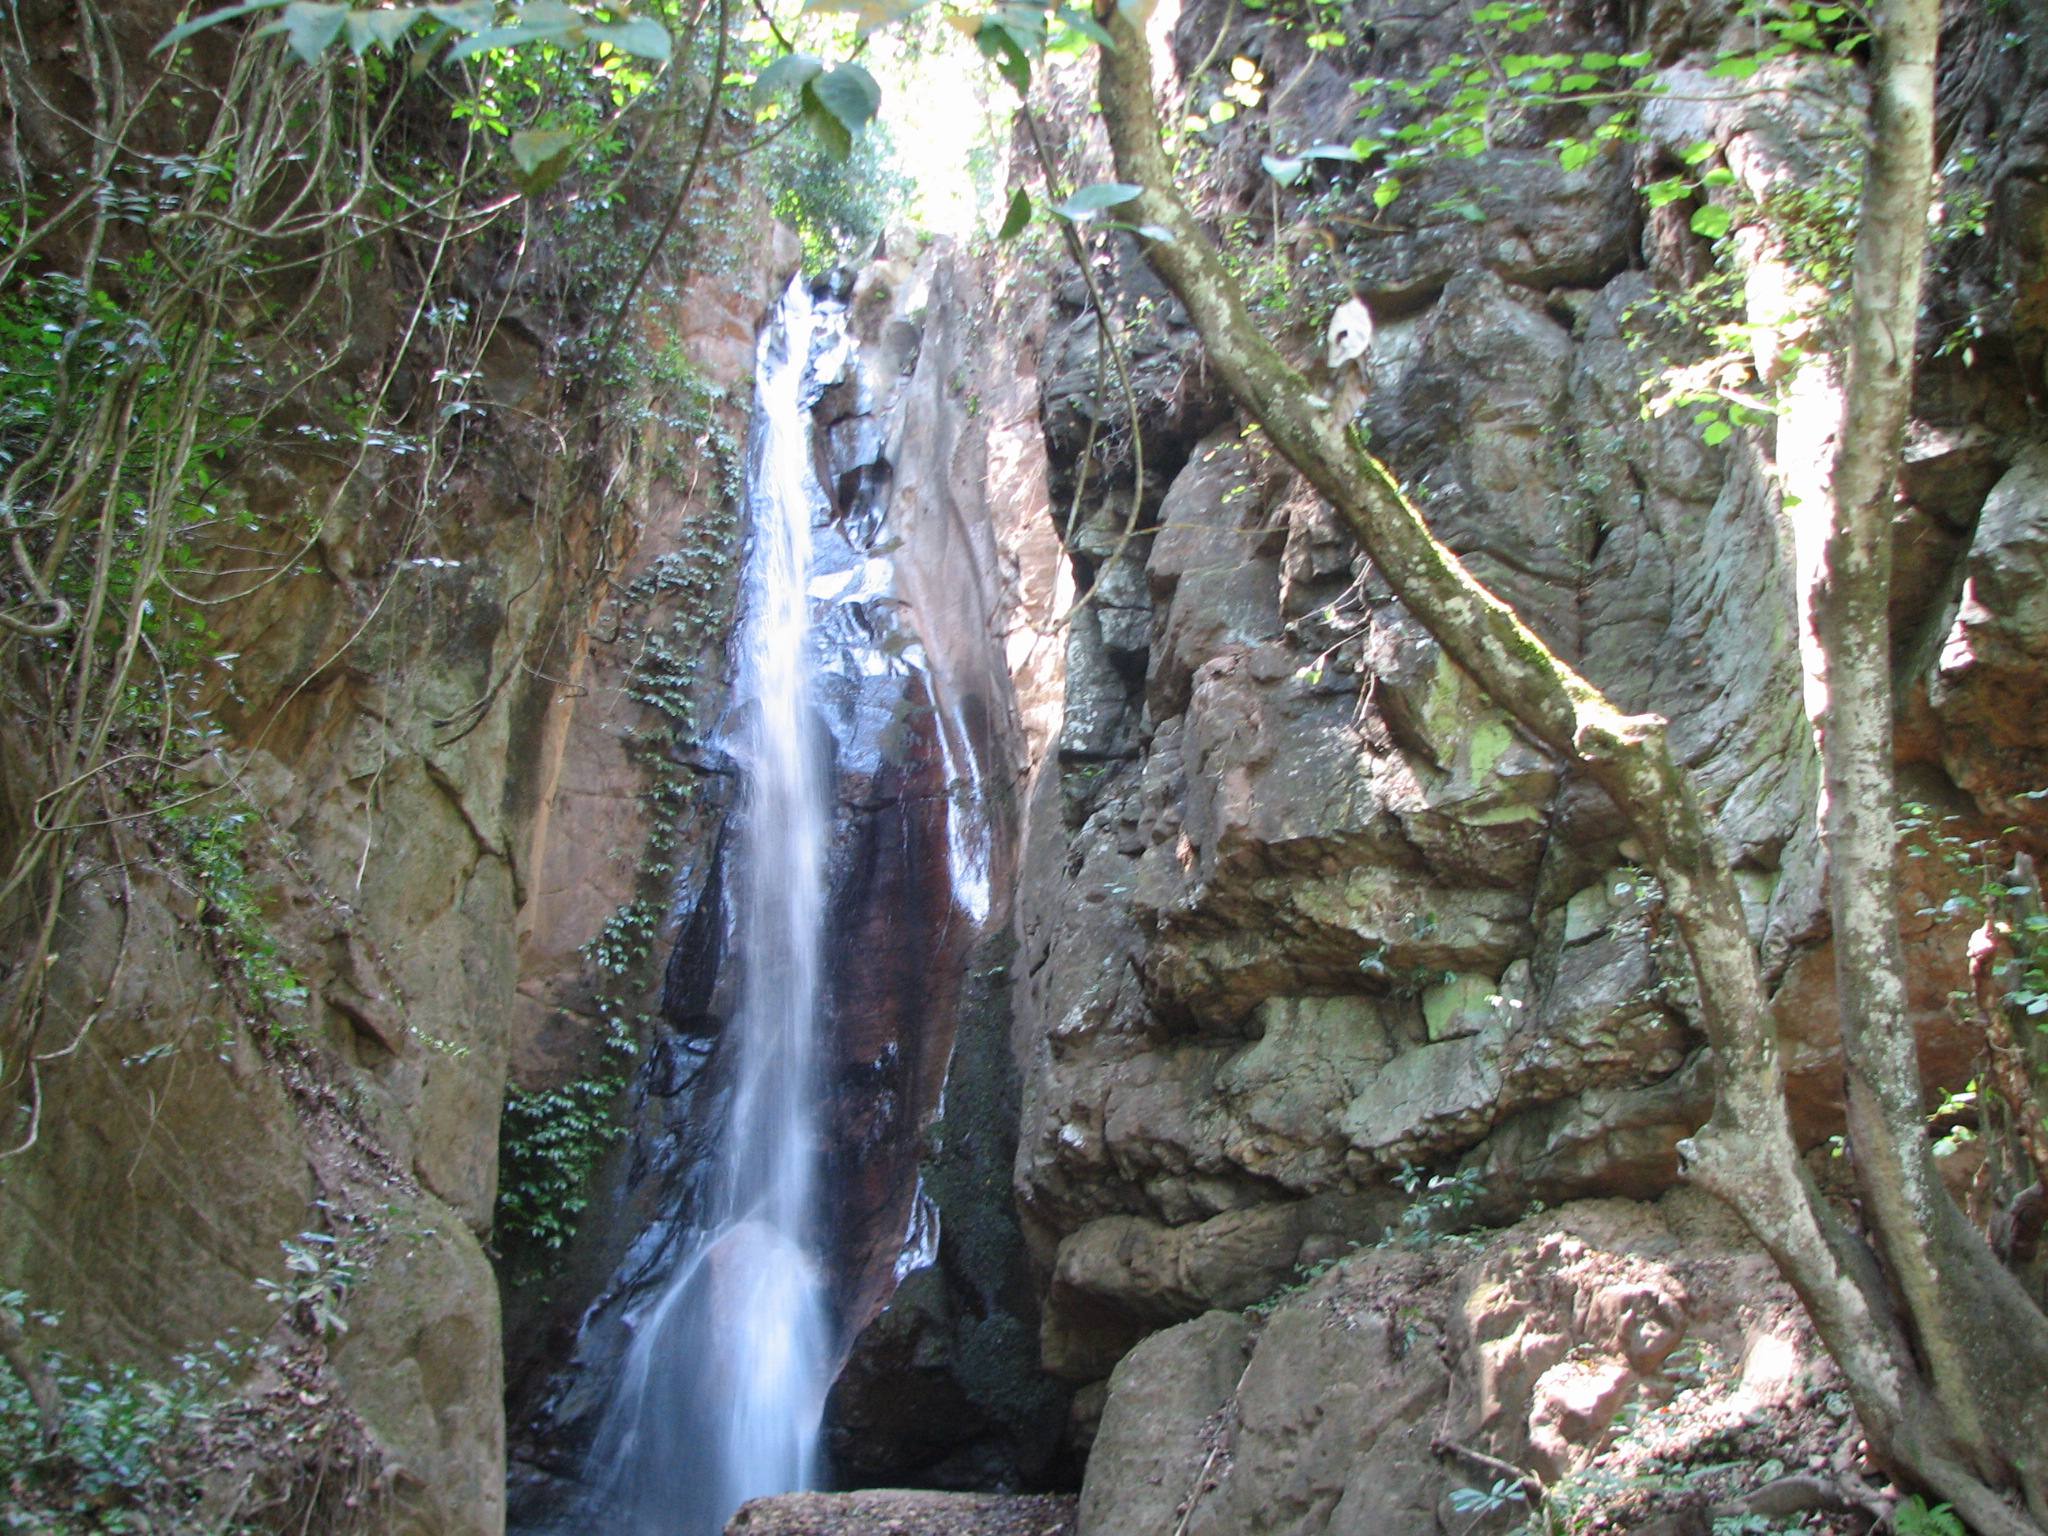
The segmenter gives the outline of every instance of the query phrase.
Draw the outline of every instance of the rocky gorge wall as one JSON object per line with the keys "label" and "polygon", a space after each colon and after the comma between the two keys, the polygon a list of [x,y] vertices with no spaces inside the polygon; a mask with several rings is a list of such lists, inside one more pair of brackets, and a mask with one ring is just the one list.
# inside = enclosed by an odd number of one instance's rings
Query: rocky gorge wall
{"label": "rocky gorge wall", "polygon": [[[846,306],[847,354],[820,360],[811,430],[824,497],[814,513],[812,578],[819,727],[831,740],[835,811],[829,860],[824,1149],[833,1309],[846,1360],[826,1416],[834,1475],[864,1481],[1006,1486],[1041,1477],[1061,1444],[1062,1398],[1036,1371],[1036,1300],[1007,1190],[1017,1091],[1004,1055],[1006,983],[1022,778],[1048,736],[1043,714],[1060,653],[1047,634],[1058,580],[1057,543],[1042,516],[1044,472],[1031,348],[1042,325],[1042,297],[1013,290],[988,311],[989,270],[943,245],[815,280]],[[631,1088],[630,1129],[545,1305],[513,1319],[514,1528],[541,1532],[576,1525],[587,1452],[617,1379],[635,1314],[662,1287],[695,1216],[726,1108],[724,1033],[735,995],[733,830],[745,809],[724,744],[743,725],[725,704],[679,735],[679,749],[702,784],[660,940],[666,968],[648,1055]]]}
{"label": "rocky gorge wall", "polygon": [[[833,1459],[849,1481],[957,1487],[1071,1484],[1089,1450],[1083,1531],[1469,1529],[1448,1489],[1492,1479],[1436,1440],[1560,1476],[1628,1414],[1669,1398],[1685,1341],[1714,1353],[1717,1425],[1830,1391],[1792,1307],[1721,1215],[1671,1186],[1675,1144],[1706,1112],[1709,1074],[1648,886],[1609,807],[1480,699],[1221,394],[1186,323],[1124,241],[1100,269],[1129,332],[1145,463],[1099,388],[1098,339],[1078,281],[940,252],[871,263],[848,291],[860,357],[817,408],[848,676],[879,656],[887,687],[845,694],[838,889],[834,1168],[846,1196],[848,1362],[827,1413]],[[191,774],[248,802],[250,875],[308,998],[289,1053],[258,1040],[225,988],[197,894],[121,852],[78,883],[52,996],[81,1045],[48,1079],[41,1141],[0,1168],[0,1282],[62,1306],[66,1346],[92,1358],[157,1362],[229,1332],[298,1338],[261,1287],[308,1229],[350,1246],[348,1321],[289,1390],[331,1394],[372,1444],[393,1531],[498,1531],[510,1397],[514,1491],[539,1529],[586,1441],[622,1315],[687,1201],[714,1114],[731,770],[715,750],[737,528],[715,439],[741,436],[757,328],[797,258],[752,202],[648,317],[712,397],[700,414],[659,397],[588,460],[625,494],[622,519],[564,472],[548,337],[509,328],[486,357],[485,413],[430,531],[394,525],[362,488],[296,571],[221,622],[223,746]],[[1798,430],[1711,445],[1685,415],[1643,418],[1635,308],[1710,260],[1677,213],[1644,212],[1638,185],[1704,137],[1761,199],[1801,165],[1774,116],[1721,98],[1572,173],[1534,128],[1406,193],[1403,209],[1469,196],[1482,217],[1385,221],[1315,262],[1277,219],[1246,248],[1271,324],[1309,356],[1342,281],[1357,281],[1379,319],[1365,423],[1442,535],[1624,704],[1668,713],[1751,893],[1810,1141],[1837,1128],[1837,1058],[1793,603],[1798,544],[1771,472],[1818,448]],[[1981,146],[1985,230],[1948,259],[1932,322],[1978,329],[1928,368],[1898,518],[1902,784],[1971,830],[2041,826],[2048,472],[2040,422],[2048,142],[2038,4],[2004,41],[1981,30],[1946,107],[1960,141]],[[1219,227],[1273,204],[1261,148],[1349,137],[1354,73],[1415,71],[1470,42],[1463,16],[1353,5],[1334,56],[1238,7],[1201,2],[1162,19],[1180,66],[1245,57],[1268,85],[1256,115],[1206,133],[1201,188]],[[621,1142],[559,1267],[501,1294],[487,1254],[505,1087],[541,1096],[591,1074],[619,1017],[645,1035]],[[1937,865],[1905,865],[1923,1054],[1937,1082],[1960,1083],[1978,1047],[1947,1012],[1962,953]],[[1721,18],[1589,6],[1553,16],[1559,46],[1645,47],[1672,82],[1690,82],[1723,39]],[[1489,1245],[1343,1256],[1403,1227],[1430,1179],[1458,1220],[1595,1198]],[[232,477],[255,510],[297,504],[330,472],[316,455],[279,454]],[[954,830],[986,818],[986,905],[963,917]],[[615,973],[592,949],[623,912],[639,956]],[[29,823],[35,777],[7,762],[7,830]],[[1074,105],[1073,179],[1107,175]],[[1325,227],[1373,215],[1333,176]]]}
{"label": "rocky gorge wall", "polygon": [[[601,1036],[591,965],[578,953],[634,895],[653,817],[641,719],[643,635],[672,629],[690,667],[731,596],[714,553],[727,516],[719,445],[743,435],[755,332],[799,256],[758,195],[731,188],[723,223],[695,233],[689,263],[657,272],[638,323],[671,369],[593,413],[562,366],[568,337],[547,305],[548,252],[511,277],[479,249],[460,311],[500,316],[467,389],[460,441],[419,500],[403,431],[350,467],[332,451],[348,405],[320,393],[220,466],[212,491],[234,514],[178,580],[205,602],[214,665],[192,686],[219,729],[207,754],[177,766],[187,820],[118,816],[76,873],[55,936],[32,1143],[0,1163],[0,1285],[58,1320],[37,1342],[76,1360],[169,1380],[221,1347],[237,1406],[220,1410],[204,1512],[217,1521],[287,1507],[302,1526],[491,1535],[504,1520],[504,1346],[491,1238],[506,1087],[590,1072]],[[104,63],[96,11],[54,4],[27,8],[6,46],[11,162],[39,188],[86,158],[78,120],[89,60]],[[364,268],[314,321],[345,380],[403,352],[408,317],[387,280]],[[0,794],[0,850],[11,858],[44,790],[33,741],[10,731]],[[125,6],[104,35],[136,79],[179,7]],[[279,1002],[248,984],[248,945],[258,943],[292,985]],[[431,396],[424,373],[403,372],[398,398]],[[21,1143],[28,1110],[9,1099],[7,1143]],[[642,580],[666,554],[688,582]]]}
{"label": "rocky gorge wall", "polygon": [[[1070,630],[1063,725],[1033,789],[1020,887],[1013,1046],[1024,1083],[1016,1194],[1046,1285],[1043,1364],[1078,1389],[1073,1431],[1085,1444],[1101,1414],[1081,1530],[1432,1530],[1448,1478],[1479,1476],[1428,1445],[1446,1387],[1407,1370],[1311,1425],[1380,1368],[1279,1342],[1292,1302],[1260,1331],[1237,1314],[1434,1207],[1438,1218],[1508,1220],[1532,1201],[1656,1197],[1676,1180],[1675,1145],[1709,1110],[1710,1071],[1658,908],[1610,806],[1564,765],[1528,744],[1443,656],[1309,492],[1232,413],[1178,310],[1124,238],[1097,271],[1127,331],[1144,443],[1142,478],[1119,403],[1102,400],[1095,323],[1076,280],[1060,289],[1042,366],[1055,507],[1072,560],[1095,595]],[[1672,97],[1645,108],[1642,136],[1567,172],[1550,142],[1570,121],[1504,116],[1486,153],[1426,165],[1383,215],[1341,165],[1283,194],[1259,160],[1356,135],[1357,76],[1420,76],[1488,43],[1462,11],[1347,5],[1317,53],[1288,25],[1201,3],[1155,19],[1157,56],[1209,73],[1170,82],[1168,115],[1203,112],[1234,80],[1258,85],[1229,126],[1188,127],[1197,199],[1269,328],[1312,361],[1328,314],[1352,287],[1377,318],[1362,419],[1369,438],[1451,547],[1624,708],[1662,712],[1736,865],[1770,975],[1801,1136],[1817,1148],[1840,1126],[1830,950],[1812,819],[1819,771],[1801,706],[1796,489],[1827,462],[1826,410],[1796,402],[1769,432],[1712,443],[1691,415],[1643,409],[1666,348],[1653,297],[1697,281],[1715,259],[1678,208],[1646,210],[1639,188],[1709,141],[1750,208],[1819,179],[1855,82],[1790,69],[1761,91],[1716,86],[1705,69],[1744,34],[1719,8],[1551,8],[1527,49],[1644,51]],[[2043,29],[1956,14],[1944,42],[1945,144],[1976,147],[1983,177],[1950,184],[1984,212],[1978,230],[1942,247],[1896,529],[1902,795],[1974,837],[2003,827],[2034,843],[2048,738],[1991,700],[2031,698],[2042,531],[2040,267]],[[1903,859],[1903,911],[1923,1061],[1933,1085],[1961,1086],[1981,1046],[1948,1005],[1962,977],[1964,929],[1937,915],[1954,879],[1932,860]],[[1528,1403],[1515,1412],[1444,1410],[1436,1432],[1525,1465]],[[1732,265],[1752,315],[1782,313],[1786,269],[1750,240]],[[1078,94],[1063,169],[1076,184],[1111,179]],[[1256,1387],[1271,1429],[1218,1455],[1214,1413],[1251,1425]],[[1367,1497],[1406,1460],[1417,1465],[1407,1514]],[[1383,1260],[1340,1263],[1327,1286],[1374,1289]],[[1357,1314],[1322,1294],[1302,1305],[1303,1330]],[[1366,1421],[1409,1439],[1349,1462]],[[1967,316],[1980,345],[1939,347],[1934,331]],[[1414,1388],[1413,1428],[1385,1420],[1385,1400]]]}

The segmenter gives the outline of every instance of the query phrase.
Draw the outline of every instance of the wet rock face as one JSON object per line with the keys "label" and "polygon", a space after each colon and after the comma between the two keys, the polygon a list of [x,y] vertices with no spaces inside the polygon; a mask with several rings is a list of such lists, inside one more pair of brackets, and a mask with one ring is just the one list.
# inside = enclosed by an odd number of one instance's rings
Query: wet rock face
{"label": "wet rock face", "polygon": [[[1057,1446],[1065,1402],[1036,1368],[1036,1308],[1008,1191],[1017,1091],[1003,1047],[1009,892],[1015,864],[1015,787],[1034,733],[1029,685],[1052,561],[1023,523],[1042,509],[1042,454],[1011,457],[1037,412],[1027,370],[1012,369],[968,297],[980,275],[942,252],[917,263],[882,261],[840,281],[853,348],[815,376],[813,455],[825,494],[814,515],[811,584],[817,649],[816,728],[828,741],[835,805],[828,875],[822,1149],[835,1320],[847,1359],[825,1425],[836,1477],[979,1488],[1038,1478]],[[729,1098],[725,1032],[737,1004],[738,827],[747,810],[716,734],[700,756],[717,779],[723,830],[705,839],[681,882],[656,1041],[634,1087],[634,1130],[618,1173],[607,1274],[593,1276],[567,1365],[518,1392],[522,1476],[513,1501],[515,1527],[546,1529],[579,1470],[626,1341],[625,1315],[658,1287],[702,1197]]]}
{"label": "wet rock face", "polygon": [[[1468,1172],[1496,1217],[1531,1197],[1654,1196],[1675,1178],[1674,1147],[1711,1108],[1711,1072],[1659,894],[1609,802],[1491,707],[1398,601],[1314,494],[1204,391],[1199,346],[1126,247],[1102,278],[1131,331],[1145,444],[1141,477],[1113,390],[1092,396],[1091,320],[1069,292],[1047,345],[1046,435],[1059,467],[1052,504],[1087,604],[1069,632],[1066,719],[1026,816],[1014,1043],[1025,1079],[1017,1190],[1047,1283],[1046,1362],[1073,1382],[1099,1381],[1121,1353],[1165,1323],[1227,1305],[1340,1240],[1378,1237],[1404,1165]],[[1797,1128],[1812,1143],[1840,1128],[1822,864],[1812,832],[1819,769],[1802,705],[1792,524],[1775,479],[1826,461],[1826,399],[1798,399],[1770,441],[1709,443],[1689,411],[1644,415],[1644,384],[1682,344],[1655,304],[1710,270],[1711,253],[1686,227],[1644,212],[1638,187],[1709,139],[1759,200],[1813,175],[1854,89],[1822,81],[1793,115],[1699,82],[1721,37],[1684,7],[1654,8],[1630,35],[1613,7],[1554,7],[1531,47],[1648,49],[1676,88],[1645,117],[1647,143],[1565,174],[1548,142],[1565,125],[1520,125],[1475,162],[1444,156],[1402,194],[1401,210],[1472,203],[1459,217],[1372,222],[1371,234],[1238,251],[1241,269],[1286,295],[1258,312],[1286,350],[1313,370],[1331,306],[1355,284],[1378,320],[1360,424],[1442,539],[1622,707],[1662,713],[1737,870],[1785,1035]],[[2023,359],[1928,365],[1902,482],[1894,610],[1913,797],[1983,825],[2042,827],[2043,735],[2033,700],[2047,649],[2039,599],[2048,477],[2021,394],[2028,321],[1999,333]],[[1360,74],[1418,74],[1473,42],[1462,14],[1351,6],[1343,49],[1311,55],[1292,32],[1205,2],[1183,8],[1173,44],[1184,69],[1222,45],[1263,71],[1267,121],[1257,135],[1210,128],[1203,194],[1215,208],[1264,207],[1272,187],[1257,157],[1273,143],[1349,142]],[[1976,1046],[1948,1015],[1964,951],[1925,862],[1901,861],[1914,1012],[1930,1081],[1960,1083]],[[1966,289],[1983,262],[2024,262],[2015,228],[2001,222],[1941,279]],[[1311,168],[1324,210],[1364,197],[1352,171]],[[1766,305],[1787,274],[1753,252],[1752,300]],[[1982,132],[2015,113],[1973,106]]]}

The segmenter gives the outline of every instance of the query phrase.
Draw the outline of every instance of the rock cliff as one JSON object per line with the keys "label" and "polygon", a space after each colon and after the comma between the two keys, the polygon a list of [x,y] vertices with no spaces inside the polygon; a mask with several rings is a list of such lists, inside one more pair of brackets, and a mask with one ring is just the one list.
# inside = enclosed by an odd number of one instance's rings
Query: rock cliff
{"label": "rock cliff", "polygon": [[[1137,1470],[1162,1440],[1154,1399],[1193,1427],[1233,1400],[1249,1435],[1253,1374],[1234,1387],[1254,1332],[1232,1314],[1355,1244],[1371,1245],[1429,1188],[1470,1192],[1462,1219],[1507,1219],[1533,1201],[1656,1196],[1676,1180],[1675,1145],[1708,1111],[1711,1076],[1657,898],[1605,799],[1522,736],[1446,659],[1317,502],[1220,400],[1182,315],[1121,236],[1099,274],[1128,339],[1142,458],[1114,391],[1100,388],[1095,321],[1077,281],[1060,290],[1043,364],[1056,517],[1090,603],[1070,628],[1065,718],[1033,789],[1020,890],[1014,1045],[1025,1085],[1016,1192],[1047,1284],[1045,1366],[1077,1386],[1077,1434],[1104,1415],[1081,1528],[1175,1527],[1200,1464]],[[1359,76],[1409,77],[1486,46],[1463,12],[1348,5],[1313,51],[1291,27],[1201,3],[1155,23],[1178,70],[1167,112],[1187,115],[1198,198],[1262,318],[1316,368],[1323,321],[1349,289],[1379,321],[1365,372],[1363,429],[1451,547],[1624,707],[1663,713],[1738,869],[1770,973],[1801,1134],[1817,1148],[1840,1126],[1830,958],[1813,816],[1818,777],[1797,640],[1798,488],[1826,463],[1824,402],[1797,401],[1765,432],[1732,435],[1644,402],[1686,338],[1658,295],[1685,290],[1716,258],[1679,216],[1644,206],[1638,189],[1710,142],[1750,206],[1778,206],[1836,162],[1826,128],[1854,100],[1854,76],[1779,81],[1760,97],[1704,73],[1738,38],[1701,12],[1550,7],[1527,47],[1645,54],[1669,94],[1646,107],[1641,134],[1567,171],[1551,142],[1570,122],[1506,117],[1477,159],[1441,156],[1383,214],[1342,158],[1294,164],[1283,192],[1260,159],[1354,138]],[[1968,315],[1987,342],[1969,350],[1931,338],[1896,525],[1902,793],[1964,838],[2015,825],[2031,839],[2044,741],[2029,718],[1982,715],[1989,697],[2022,698],[2037,636],[2028,561],[2048,509],[2038,490],[2041,328],[2015,298],[2038,279],[2039,35],[1994,37],[1958,18],[1943,103],[1958,140],[1982,146],[1983,176],[1954,191],[1999,212],[1943,245],[1929,327]],[[1341,1466],[1271,1514],[1281,1486],[1379,1412],[1373,1391],[1314,1431],[1305,1404],[1374,1377],[1363,1361],[1318,1360],[1308,1344],[1270,1377],[1302,1423],[1232,1450],[1233,1480],[1182,1529],[1430,1529],[1443,1470],[1419,1476],[1413,1518],[1345,1498]],[[1901,858],[1915,1016],[1930,1084],[1959,1088],[1982,1046],[1951,1012],[1965,941],[1938,861]],[[1761,245],[1719,257],[1756,315],[1793,280]],[[1103,147],[1077,130],[1062,169],[1077,182],[1108,179]],[[1429,1460],[1429,1429],[1387,1457]],[[1240,111],[1201,116],[1234,79]],[[1481,1435],[1495,1457],[1527,1448]]]}

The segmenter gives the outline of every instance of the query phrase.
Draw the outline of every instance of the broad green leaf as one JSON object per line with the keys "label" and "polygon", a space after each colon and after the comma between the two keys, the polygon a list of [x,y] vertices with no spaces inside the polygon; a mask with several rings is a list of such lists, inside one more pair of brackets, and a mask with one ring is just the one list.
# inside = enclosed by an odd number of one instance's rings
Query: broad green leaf
{"label": "broad green leaf", "polygon": [[852,148],[852,133],[836,115],[816,98],[811,83],[807,83],[800,92],[800,101],[803,114],[828,157],[837,162],[843,162],[850,156]]}
{"label": "broad green leaf", "polygon": [[1577,92],[1590,90],[1599,85],[1598,76],[1586,73],[1576,73],[1565,76],[1559,83],[1558,89],[1565,92]]}
{"label": "broad green leaf", "polygon": [[1006,242],[1016,237],[1029,223],[1032,212],[1032,202],[1024,188],[1018,188],[1013,194],[1004,219],[996,237],[999,242]]}
{"label": "broad green leaf", "polygon": [[1559,151],[1560,167],[1567,173],[1578,171],[1591,161],[1595,153],[1595,145],[1584,141],[1572,140],[1561,144]]}
{"label": "broad green leaf", "polygon": [[1359,139],[1348,145],[1328,143],[1315,144],[1300,152],[1300,157],[1306,160],[1327,160],[1357,163],[1378,147],[1369,140]]}
{"label": "broad green leaf", "polygon": [[545,28],[563,27],[567,28],[581,26],[583,19],[574,8],[564,0],[523,0],[515,9],[514,20],[520,25]]}
{"label": "broad green leaf", "polygon": [[1724,166],[1714,168],[1706,172],[1701,178],[1702,184],[1709,187],[1731,186],[1736,182],[1736,176],[1732,169]]}
{"label": "broad green leaf", "polygon": [[1707,204],[1696,210],[1691,217],[1690,224],[1692,231],[1710,239],[1717,239],[1727,234],[1732,227],[1733,217],[1729,209],[1719,204]]}
{"label": "broad green leaf", "polygon": [[1300,157],[1279,157],[1271,155],[1261,155],[1261,165],[1280,186],[1289,187],[1300,181],[1306,170],[1306,163]]}
{"label": "broad green leaf", "polygon": [[348,18],[349,6],[337,3],[317,3],[313,0],[290,0],[280,20],[260,29],[261,35],[282,31],[291,50],[307,65],[317,65],[328,47],[335,42]]}
{"label": "broad green leaf", "polygon": [[1649,67],[1652,62],[1652,55],[1647,52],[1635,52],[1619,56],[1617,62],[1620,67],[1631,69],[1641,69]]}
{"label": "broad green leaf", "polygon": [[751,89],[750,104],[752,111],[759,112],[776,94],[804,85],[823,71],[821,59],[806,53],[790,53],[773,61],[760,71]]}
{"label": "broad green leaf", "polygon": [[347,41],[353,53],[360,58],[373,47],[379,47],[388,52],[394,50],[397,44],[427,13],[417,6],[374,10],[351,10],[346,17]]}
{"label": "broad green leaf", "polygon": [[1594,71],[1614,68],[1619,62],[1617,56],[1602,52],[1590,52],[1580,56],[1578,62],[1584,70]]}
{"label": "broad green leaf", "polygon": [[1176,238],[1172,232],[1163,226],[1152,224],[1133,226],[1119,226],[1130,229],[1145,239],[1162,244],[1172,244],[1176,242]]}
{"label": "broad green leaf", "polygon": [[1706,71],[1707,76],[1714,78],[1747,78],[1757,72],[1761,61],[1757,55],[1729,55],[1721,58]]}
{"label": "broad green leaf", "polygon": [[1079,189],[1065,200],[1052,206],[1052,211],[1071,221],[1080,222],[1107,209],[1133,201],[1142,194],[1142,187],[1127,183],[1110,182],[1093,184]]}
{"label": "broad green leaf", "polygon": [[1054,14],[1057,19],[1070,29],[1088,38],[1106,49],[1115,50],[1110,34],[1086,12],[1062,5]]}
{"label": "broad green leaf", "polygon": [[1681,158],[1684,164],[1689,167],[1697,166],[1715,153],[1716,145],[1711,141],[1700,141],[1688,147]]}
{"label": "broad green leaf", "polygon": [[1707,423],[1702,431],[1702,440],[1708,446],[1716,446],[1730,437],[1734,429],[1728,422],[1716,419]]}
{"label": "broad green leaf", "polygon": [[1048,22],[1045,8],[1041,5],[1016,3],[1016,0],[1006,0],[995,8],[995,17],[1029,49],[1042,42],[1048,33]]}
{"label": "broad green leaf", "polygon": [[448,62],[457,63],[483,52],[526,46],[538,43],[563,43],[568,41],[572,28],[571,24],[545,23],[538,25],[525,24],[493,28],[465,37],[448,53]]}
{"label": "broad green leaf", "polygon": [[974,35],[977,48],[994,63],[999,74],[1020,96],[1029,94],[1031,67],[1029,58],[1022,45],[1004,23],[984,17]]}
{"label": "broad green leaf", "polygon": [[636,17],[622,23],[607,25],[592,24],[585,27],[585,35],[591,40],[607,44],[623,54],[664,64],[672,57],[673,43],[669,30],[658,21],[648,17]]}
{"label": "broad green leaf", "polygon": [[1381,180],[1376,186],[1373,193],[1373,201],[1376,208],[1384,210],[1401,194],[1402,183],[1398,178],[1388,177]]}
{"label": "broad green leaf", "polygon": [[496,0],[464,0],[457,4],[433,4],[425,7],[428,14],[435,20],[452,29],[466,33],[476,33],[490,28],[496,20]]}
{"label": "broad green leaf", "polygon": [[230,5],[179,24],[170,30],[155,46],[151,53],[159,52],[174,47],[200,31],[257,11],[280,8],[290,0],[246,0],[246,3]]}
{"label": "broad green leaf", "polygon": [[530,130],[514,133],[508,141],[508,149],[522,171],[530,173],[575,145],[579,136],[571,130]]}
{"label": "broad green leaf", "polygon": [[869,72],[860,65],[849,62],[839,65],[813,78],[807,85],[815,100],[838,119],[850,135],[860,132],[874,117],[881,103],[880,87]]}
{"label": "broad green leaf", "polygon": [[521,187],[531,195],[547,190],[567,170],[581,141],[579,134],[568,130],[529,130],[513,134],[508,142],[508,148],[521,173]]}
{"label": "broad green leaf", "polygon": [[1642,191],[1649,208],[1662,207],[1685,198],[1695,190],[1695,185],[1688,177],[1676,176],[1648,184]]}

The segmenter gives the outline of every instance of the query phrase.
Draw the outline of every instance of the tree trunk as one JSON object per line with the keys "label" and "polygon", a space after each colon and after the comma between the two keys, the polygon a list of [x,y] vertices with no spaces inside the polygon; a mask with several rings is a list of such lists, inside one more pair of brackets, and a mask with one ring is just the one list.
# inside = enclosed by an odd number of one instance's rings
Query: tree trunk
{"label": "tree trunk", "polygon": [[[1944,1401],[1925,1379],[1877,1262],[1822,1201],[1803,1168],[1788,1120],[1775,1027],[1733,879],[1689,784],[1668,751],[1664,719],[1627,715],[1550,650],[1435,537],[1386,469],[1314,397],[1307,383],[1261,334],[1212,243],[1181,201],[1160,139],[1146,39],[1115,0],[1098,0],[1095,13],[1114,43],[1101,51],[1099,97],[1120,179],[1144,189],[1127,213],[1132,224],[1157,227],[1167,238],[1141,237],[1149,264],[1183,301],[1222,380],[1283,456],[1321,492],[1402,601],[1451,657],[1537,740],[1582,764],[1625,814],[1642,842],[1692,966],[1718,1076],[1714,1116],[1681,1150],[1688,1175],[1735,1207],[1793,1285],[1846,1377],[1872,1444],[1946,1499],[1985,1536],[2039,1536],[2047,1528],[2017,1514],[1999,1492],[2015,1441],[2000,1433],[2007,1457],[1987,1456],[1968,1422],[1952,1423]],[[2025,1398],[2007,1398],[2002,1426],[2024,1431],[2043,1408],[2038,1374]],[[1877,953],[1902,1001],[1894,906],[1892,948]],[[2037,1482],[2021,1465],[2019,1481],[2039,1515]],[[1889,674],[1878,683],[1878,711],[1889,721]],[[1885,796],[1884,845],[1889,872],[1889,799]]]}
{"label": "tree trunk", "polygon": [[1819,831],[1827,855],[1850,1145],[1865,1215],[1950,1431],[1988,1480],[2018,1480],[2038,1521],[2048,1510],[2048,1323],[1949,1197],[1931,1158],[1898,926],[1891,651],[1888,621],[1893,491],[1912,386],[1925,239],[1933,175],[1935,53],[1940,24],[1938,0],[1890,0],[1878,16],[1868,151],[1855,256],[1849,355],[1831,493],[1822,507],[1796,509],[1795,516],[1824,519],[1808,600],[1811,623],[1801,636],[1815,687],[1808,694],[1825,776]]}

